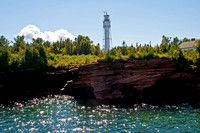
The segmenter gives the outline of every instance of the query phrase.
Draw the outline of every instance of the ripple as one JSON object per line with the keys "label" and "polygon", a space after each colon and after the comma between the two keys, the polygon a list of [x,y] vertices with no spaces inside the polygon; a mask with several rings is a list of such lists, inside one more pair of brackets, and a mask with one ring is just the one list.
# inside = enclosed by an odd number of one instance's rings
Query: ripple
{"label": "ripple", "polygon": [[84,105],[77,100],[72,97],[66,96],[50,96],[46,98],[35,99],[22,103],[16,103],[7,107],[0,106],[0,132],[84,132],[82,131],[89,132],[130,132],[128,131],[135,132],[200,132],[200,109],[194,109],[188,105],[180,106],[167,106],[162,107],[145,104],[136,104],[130,108],[125,108],[116,106],[104,105],[99,105],[95,107],[91,107]]}

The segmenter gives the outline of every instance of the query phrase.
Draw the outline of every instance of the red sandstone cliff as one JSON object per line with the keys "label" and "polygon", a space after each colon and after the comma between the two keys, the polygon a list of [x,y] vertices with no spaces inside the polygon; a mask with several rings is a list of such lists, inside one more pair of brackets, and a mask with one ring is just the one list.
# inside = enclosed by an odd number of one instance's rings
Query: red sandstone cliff
{"label": "red sandstone cliff", "polygon": [[175,62],[171,60],[167,59],[144,59],[140,60],[131,60],[123,62],[100,62],[83,66],[79,71],[78,78],[71,83],[73,88],[67,91],[69,94],[84,98],[93,98],[102,100],[109,99],[126,99],[133,102],[159,102],[165,103],[176,102],[188,102],[192,101],[199,102],[200,90],[200,80],[199,76],[191,74],[185,73],[177,72]]}

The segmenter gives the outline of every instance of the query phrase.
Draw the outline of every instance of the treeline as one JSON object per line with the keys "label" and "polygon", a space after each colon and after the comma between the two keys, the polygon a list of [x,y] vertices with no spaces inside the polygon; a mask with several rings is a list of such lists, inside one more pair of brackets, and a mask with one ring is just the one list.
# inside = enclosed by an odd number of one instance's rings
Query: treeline
{"label": "treeline", "polygon": [[[55,42],[44,41],[44,40],[40,38],[34,39],[33,38],[31,43],[25,42],[24,37],[25,36],[17,36],[12,43],[10,42],[3,36],[0,37],[0,71],[15,70],[25,70],[29,69],[40,70],[45,70],[45,69],[47,65],[51,65],[56,67],[60,65],[61,66],[72,64],[78,64],[89,63],[97,60],[98,56],[103,56],[103,54],[101,50],[99,45],[93,45],[92,42],[89,37],[80,35],[74,40],[76,41],[69,40],[71,39],[62,40]],[[75,55],[83,55],[79,57]],[[74,55],[73,58],[69,55]]]}
{"label": "treeline", "polygon": [[[136,45],[134,46],[132,45],[128,47],[125,41],[123,41],[122,46],[118,46],[113,48],[109,51],[109,55],[115,56],[124,55],[129,55],[138,54],[139,57],[137,58],[154,58],[153,55],[155,55],[155,56],[161,53],[163,57],[164,55],[163,54],[166,54],[165,57],[166,56],[168,56],[167,54],[170,54],[168,55],[172,56],[175,58],[176,55],[178,55],[174,53],[182,51],[181,50],[179,46],[183,42],[191,41],[189,39],[185,38],[182,40],[181,40],[176,37],[172,39],[173,38],[169,37],[171,38],[164,36],[162,37],[162,41],[160,45],[156,45],[153,47],[150,42],[150,44],[144,44],[144,45],[136,43]],[[147,55],[151,55],[152,56],[147,56]],[[143,56],[141,55],[139,54],[143,54]]]}
{"label": "treeline", "polygon": [[167,37],[163,35],[162,37],[162,41],[160,45],[156,45],[152,46],[151,43],[142,45],[137,43],[135,45],[127,46],[126,42],[124,41],[123,40],[122,46],[118,46],[111,49],[108,53],[105,58],[106,61],[112,61],[118,59],[118,60],[135,59],[145,59],[164,58],[169,58],[175,60],[177,63],[177,67],[182,70],[191,71],[200,71],[200,40],[196,40],[197,45],[193,49],[189,50],[181,50],[179,45],[183,42],[187,42],[191,40],[187,38],[185,38],[182,40],[177,37],[173,38],[169,37]]}
{"label": "treeline", "polygon": [[93,43],[88,36],[84,36],[80,35],[76,38],[75,37],[75,41],[69,40],[71,39],[62,40],[52,43],[52,46],[50,42],[47,41],[43,43],[45,47],[49,47],[51,50],[48,52],[56,54],[62,54],[60,53],[67,55],[83,55],[81,54],[88,55],[93,55],[100,56],[104,54],[101,52],[99,44],[95,46],[91,44]]}
{"label": "treeline", "polygon": [[72,64],[77,64],[79,65],[86,64],[97,61],[98,59],[102,58],[106,61],[122,60],[131,59],[142,59],[165,58],[169,58],[175,60],[177,63],[177,67],[182,70],[192,71],[196,71],[200,72],[200,40],[196,41],[197,45],[196,45],[195,49],[189,50],[181,50],[179,45],[183,42],[191,41],[187,37],[182,40],[176,37],[174,38],[162,36],[162,41],[160,45],[151,45],[151,43],[142,45],[137,43],[134,45],[128,46],[124,40],[122,44],[123,45],[112,48],[104,57],[104,50],[101,50],[99,45],[93,45],[93,43],[88,36],[79,35],[74,41],[68,39],[55,42],[44,41],[42,38],[32,39],[32,42],[25,42],[24,36],[17,36],[12,43],[3,36],[0,37],[0,71],[23,70],[33,69],[36,70],[45,70],[47,66],[60,67]]}

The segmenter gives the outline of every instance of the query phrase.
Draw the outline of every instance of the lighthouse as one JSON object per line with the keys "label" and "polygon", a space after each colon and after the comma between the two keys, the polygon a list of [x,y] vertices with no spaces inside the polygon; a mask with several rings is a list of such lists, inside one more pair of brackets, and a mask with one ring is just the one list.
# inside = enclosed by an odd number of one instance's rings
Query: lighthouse
{"label": "lighthouse", "polygon": [[104,35],[103,42],[105,46],[105,55],[107,53],[110,48],[111,42],[111,33],[110,32],[111,22],[109,18],[109,16],[106,11],[104,14],[103,29],[104,27]]}

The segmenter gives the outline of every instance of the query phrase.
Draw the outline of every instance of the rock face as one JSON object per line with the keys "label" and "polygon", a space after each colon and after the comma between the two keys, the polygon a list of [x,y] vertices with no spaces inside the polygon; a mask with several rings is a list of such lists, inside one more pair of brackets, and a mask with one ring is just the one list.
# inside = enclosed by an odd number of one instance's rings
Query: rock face
{"label": "rock face", "polygon": [[112,99],[134,103],[139,103],[143,102],[150,103],[179,103],[192,102],[199,103],[200,89],[200,79],[197,75],[180,72],[177,72],[175,62],[168,59],[144,59],[140,60],[131,60],[123,62],[100,62],[83,66],[79,71],[78,78],[71,83],[70,89],[67,89],[66,92],[68,94],[83,98],[92,98],[101,100]]}

